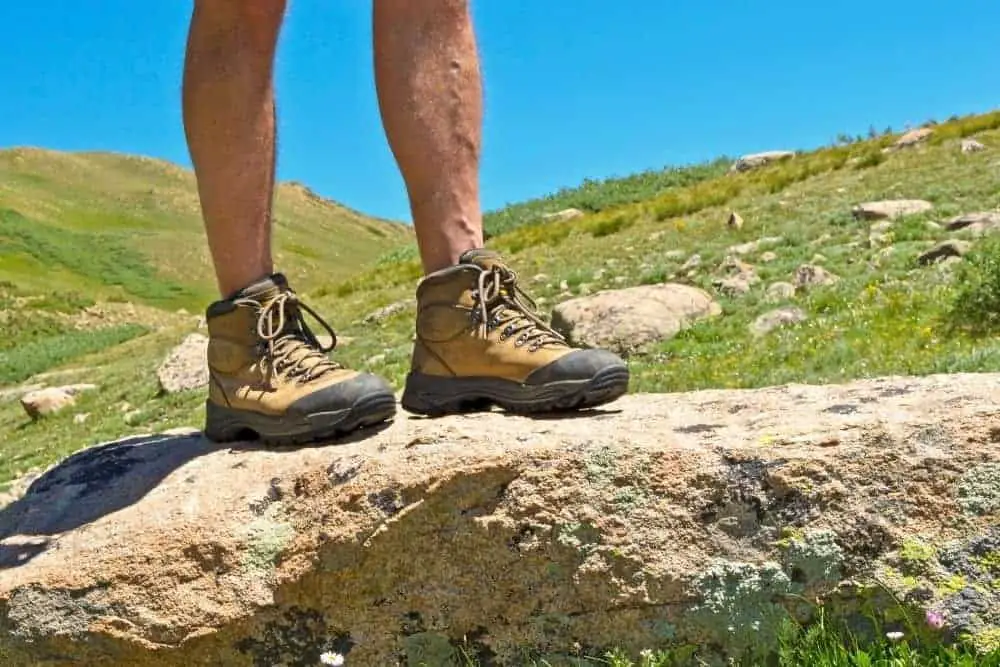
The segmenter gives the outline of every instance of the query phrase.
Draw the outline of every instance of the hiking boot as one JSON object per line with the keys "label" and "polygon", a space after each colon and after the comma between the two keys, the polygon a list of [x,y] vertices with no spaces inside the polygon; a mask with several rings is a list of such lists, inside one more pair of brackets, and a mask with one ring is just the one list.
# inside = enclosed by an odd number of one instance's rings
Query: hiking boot
{"label": "hiking boot", "polygon": [[[268,444],[293,444],[332,438],[391,418],[395,412],[395,396],[389,385],[379,377],[347,369],[330,359],[328,354],[336,345],[336,334],[314,311],[300,301],[281,274],[275,274],[245,288],[230,298],[210,304],[206,314],[209,339],[207,356],[210,376],[209,397],[207,401],[205,435],[214,441],[232,441],[253,433]],[[305,322],[303,310],[312,315],[332,336],[332,345],[323,348]]]}
{"label": "hiking boot", "polygon": [[485,409],[493,404],[515,413],[535,413],[589,408],[611,402],[627,392],[630,372],[622,359],[607,350],[573,348],[535,313],[535,303],[518,287],[516,275],[496,253],[479,249],[464,253],[457,264],[424,277],[417,289],[416,341],[401,403],[407,411],[431,416]]}

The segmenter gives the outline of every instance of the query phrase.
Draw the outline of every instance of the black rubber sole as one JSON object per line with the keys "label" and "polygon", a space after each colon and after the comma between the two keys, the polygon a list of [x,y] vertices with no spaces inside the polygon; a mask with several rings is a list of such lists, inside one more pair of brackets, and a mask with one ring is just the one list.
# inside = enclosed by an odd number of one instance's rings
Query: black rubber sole
{"label": "black rubber sole", "polygon": [[591,379],[549,383],[541,385],[529,385],[499,378],[463,377],[441,377],[412,372],[407,377],[401,404],[404,409],[412,413],[428,416],[439,416],[486,410],[495,405],[509,412],[520,414],[532,414],[573,411],[596,407],[616,400],[627,392],[630,376],[628,368],[623,366],[612,366],[596,373]]}
{"label": "black rubber sole", "polygon": [[216,442],[230,442],[240,440],[259,440],[268,445],[282,446],[334,440],[362,428],[372,426],[393,418],[396,412],[395,396],[390,393],[376,393],[362,398],[349,408],[333,412],[323,412],[300,416],[287,415],[273,416],[220,406],[210,401],[206,401],[206,422],[204,433],[207,438]]}

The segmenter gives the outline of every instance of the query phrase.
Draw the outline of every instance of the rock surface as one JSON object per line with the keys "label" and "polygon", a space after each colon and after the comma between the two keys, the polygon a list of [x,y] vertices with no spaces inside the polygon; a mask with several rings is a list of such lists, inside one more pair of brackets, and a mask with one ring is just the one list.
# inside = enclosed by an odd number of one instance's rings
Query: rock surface
{"label": "rock surface", "polygon": [[623,355],[641,351],[650,344],[670,338],[696,320],[721,315],[721,306],[705,291],[699,288],[680,284],[667,283],[655,285],[645,285],[599,292],[593,295],[571,299],[558,304],[552,311],[552,327],[574,344],[591,347],[605,347]]}
{"label": "rock surface", "polygon": [[852,209],[852,214],[856,219],[869,220],[894,219],[927,212],[933,210],[933,204],[923,200],[900,199],[898,200],[889,200],[866,202],[859,204]]}
{"label": "rock surface", "polygon": [[980,142],[974,139],[963,139],[961,143],[960,149],[962,153],[967,154],[979,152],[986,150],[986,146]]}
{"label": "rock surface", "polygon": [[462,649],[485,664],[520,665],[526,656],[562,665],[558,658],[579,649],[592,656],[619,644],[635,656],[642,649],[689,644],[707,661],[773,649],[777,624],[790,615],[803,622],[825,601],[827,618],[844,615],[863,632],[865,605],[885,613],[888,630],[901,629],[898,603],[920,619],[927,610],[944,616],[943,639],[969,632],[986,648],[1000,636],[1000,374],[871,379],[837,386],[792,385],[758,390],[712,390],[684,394],[632,395],[584,417],[537,420],[488,412],[428,421],[401,413],[391,428],[336,445],[270,451],[247,444],[220,446],[195,436],[138,438],[84,449],[35,480],[24,497],[0,512],[0,652],[5,666],[50,665],[231,666],[316,665],[323,650],[344,654],[348,665],[447,665]]}
{"label": "rock surface", "polygon": [[77,395],[85,391],[96,389],[96,385],[90,384],[77,384],[58,387],[51,387],[36,389],[24,394],[20,399],[20,403],[27,414],[34,420],[57,413],[70,406],[75,404]]}
{"label": "rock surface", "polygon": [[209,381],[209,373],[207,360],[208,338],[200,333],[192,333],[185,337],[183,341],[170,352],[157,370],[157,376],[161,389],[164,393],[169,394],[201,388],[207,386]]}
{"label": "rock surface", "polygon": [[981,236],[985,234],[993,232],[1000,228],[1000,211],[982,211],[963,214],[949,220],[945,224],[945,228],[950,231],[966,230],[974,236]]}
{"label": "rock surface", "polygon": [[776,161],[794,157],[795,152],[787,150],[773,150],[745,155],[736,160],[730,168],[730,172],[745,172],[768,164]]}

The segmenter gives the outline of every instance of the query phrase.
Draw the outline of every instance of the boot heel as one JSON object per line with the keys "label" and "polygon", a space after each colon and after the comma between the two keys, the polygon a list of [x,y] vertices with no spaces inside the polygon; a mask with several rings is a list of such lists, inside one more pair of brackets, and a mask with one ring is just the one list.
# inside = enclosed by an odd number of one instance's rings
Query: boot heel
{"label": "boot heel", "polygon": [[472,394],[463,395],[456,385],[460,380],[433,376],[412,372],[407,375],[400,405],[409,412],[426,416],[435,417],[451,414],[458,414],[488,410],[493,404],[489,398]]}

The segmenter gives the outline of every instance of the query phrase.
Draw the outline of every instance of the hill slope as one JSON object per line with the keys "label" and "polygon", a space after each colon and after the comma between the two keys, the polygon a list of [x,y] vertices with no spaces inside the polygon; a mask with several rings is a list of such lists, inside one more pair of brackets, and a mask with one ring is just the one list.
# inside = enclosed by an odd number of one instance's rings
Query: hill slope
{"label": "hill slope", "polygon": [[[965,230],[951,232],[941,224],[959,213],[996,210],[1000,201],[1000,111],[938,124],[931,137],[911,148],[882,152],[899,137],[889,134],[818,149],[747,172],[730,172],[726,161],[624,179],[613,179],[493,213],[486,218],[494,234],[488,244],[505,252],[546,315],[557,302],[595,291],[671,281],[702,287],[719,301],[723,315],[700,323],[630,359],[634,391],[674,391],[719,387],[751,387],[788,382],[831,382],[878,375],[1000,370],[1000,343],[956,325],[955,312],[1000,311],[1000,267],[990,274],[990,258],[1000,256],[1000,247]],[[8,402],[0,401],[0,432],[3,436],[0,482],[103,439],[185,425],[201,426],[204,396],[201,390],[161,397],[154,372],[166,353],[196,327],[191,317],[122,316],[112,328],[67,326],[77,305],[54,299],[31,305],[57,332],[27,323],[21,340],[53,340],[57,343],[0,352],[0,384],[94,381],[100,389],[83,394],[74,409],[31,423],[8,389]],[[420,269],[412,245],[398,246],[358,275],[338,279],[324,270],[311,277],[304,298],[327,318],[346,341],[334,354],[345,363],[384,374],[400,388],[408,366],[413,328],[411,300]],[[870,221],[851,215],[858,202],[916,197],[931,202],[933,210],[897,219],[882,237],[873,236]],[[792,282],[798,268],[806,263],[824,268],[840,280],[776,297],[769,291],[774,282]],[[979,246],[961,261],[923,265],[916,258],[927,249],[950,238]],[[731,255],[737,255],[759,277],[745,292],[720,290],[718,282]],[[759,337],[749,330],[757,318],[777,307],[798,307],[805,319]],[[539,222],[539,215],[576,203],[588,213],[571,221]],[[32,217],[53,216],[42,196],[20,203]],[[23,322],[24,302],[8,295],[8,322]],[[985,145],[985,151],[963,153],[960,139],[972,136]],[[746,222],[741,229],[728,228],[725,220],[736,210]],[[394,303],[391,314],[373,319],[365,316]],[[139,319],[142,331],[122,328]],[[969,285],[986,287],[968,298]],[[40,371],[61,375],[38,378]]]}
{"label": "hill slope", "polygon": [[[149,158],[107,153],[68,153],[29,148],[0,151],[0,279],[29,294],[73,289],[100,298],[109,297],[167,307],[201,308],[215,293],[193,173],[176,165]],[[301,185],[286,182],[276,190],[276,262],[297,282],[306,287],[317,278],[345,278],[386,251],[412,238],[409,226],[371,218],[319,197]]]}

